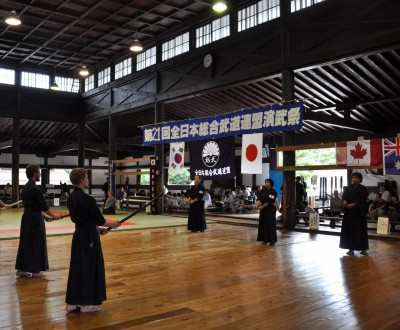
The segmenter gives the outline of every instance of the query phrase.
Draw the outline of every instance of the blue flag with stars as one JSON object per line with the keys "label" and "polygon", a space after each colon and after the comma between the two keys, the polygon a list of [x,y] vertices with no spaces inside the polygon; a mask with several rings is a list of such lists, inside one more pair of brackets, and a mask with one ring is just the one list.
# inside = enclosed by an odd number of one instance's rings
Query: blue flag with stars
{"label": "blue flag with stars", "polygon": [[385,138],[383,140],[384,162],[385,175],[400,175],[400,138]]}

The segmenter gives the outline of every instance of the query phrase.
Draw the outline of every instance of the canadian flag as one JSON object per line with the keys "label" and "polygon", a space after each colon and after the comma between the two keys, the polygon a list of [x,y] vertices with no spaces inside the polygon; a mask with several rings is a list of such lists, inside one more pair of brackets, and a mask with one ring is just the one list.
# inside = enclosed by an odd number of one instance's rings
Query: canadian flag
{"label": "canadian flag", "polygon": [[169,168],[169,173],[174,174],[182,174],[184,169],[184,142],[178,142],[176,143],[170,143],[170,147]]}
{"label": "canadian flag", "polygon": [[382,139],[375,139],[371,140],[363,140],[344,142],[336,142],[336,159],[337,165],[358,166],[367,166],[382,165],[383,161],[382,144]]}
{"label": "canadian flag", "polygon": [[241,172],[245,174],[262,174],[262,151],[263,133],[258,133],[256,134],[249,134],[243,135],[242,140],[242,153]]}

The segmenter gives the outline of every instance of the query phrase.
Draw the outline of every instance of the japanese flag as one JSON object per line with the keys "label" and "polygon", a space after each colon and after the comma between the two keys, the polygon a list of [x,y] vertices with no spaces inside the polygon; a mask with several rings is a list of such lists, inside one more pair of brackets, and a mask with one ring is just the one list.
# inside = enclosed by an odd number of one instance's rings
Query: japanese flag
{"label": "japanese flag", "polygon": [[170,143],[170,147],[169,168],[169,173],[174,174],[180,174],[183,172],[184,166],[184,142],[179,142],[175,143]]}
{"label": "japanese flag", "polygon": [[262,132],[257,134],[251,134],[243,135],[242,142],[242,153],[241,172],[245,174],[262,174],[262,148],[263,136]]}
{"label": "japanese flag", "polygon": [[378,139],[372,140],[363,140],[344,142],[340,142],[336,143],[336,151],[337,165],[358,166],[369,166],[382,165],[383,161],[382,144],[382,140]]}

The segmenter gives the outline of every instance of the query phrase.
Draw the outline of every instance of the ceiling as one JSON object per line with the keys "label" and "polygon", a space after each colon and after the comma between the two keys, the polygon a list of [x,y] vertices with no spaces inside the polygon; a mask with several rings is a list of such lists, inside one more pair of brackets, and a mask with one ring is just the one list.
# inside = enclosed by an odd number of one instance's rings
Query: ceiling
{"label": "ceiling", "polygon": [[[211,0],[118,0],[42,0],[22,1],[1,0],[0,5],[0,17],[14,8],[24,23],[13,29],[0,22],[0,64],[23,65],[39,68],[53,69],[56,65],[57,70],[74,73],[81,64],[95,67],[129,54],[129,48],[136,34],[142,43],[150,46],[170,33],[178,32],[188,26],[193,25],[213,15],[211,11]],[[295,99],[305,99],[306,112],[303,128],[296,133],[298,140],[310,143],[325,139],[339,139],[350,131],[356,135],[378,135],[397,134],[400,130],[400,40],[398,44],[344,58],[338,58],[295,70]],[[166,121],[210,116],[265,104],[282,101],[282,78],[279,74],[216,89],[167,103],[164,107],[164,117]],[[74,150],[78,136],[77,124],[72,123],[23,119],[21,123],[21,151],[68,153]],[[154,111],[144,110],[123,113],[118,119],[118,149],[128,155],[134,152],[152,153],[154,149],[141,147],[141,126],[154,123]],[[108,154],[108,118],[102,118],[86,123],[85,141],[92,146],[86,150],[93,156]],[[9,148],[12,135],[12,119],[0,118],[0,131],[3,137],[0,148],[5,151]],[[266,138],[281,139],[281,132],[265,133]],[[239,0],[234,3],[239,8],[255,1]]]}
{"label": "ceiling", "polygon": [[[1,28],[0,33],[0,62],[9,61],[42,67],[48,66],[74,72],[82,64],[92,67],[119,56],[129,54],[129,48],[136,36],[145,46],[153,43],[161,36],[172,29],[177,28],[183,23],[201,19],[202,15],[211,15],[211,0],[81,0],[35,0],[31,1],[3,0],[0,3]],[[14,9],[22,21],[21,25],[14,27],[9,27],[2,21]],[[236,1],[241,4],[247,1]]]}

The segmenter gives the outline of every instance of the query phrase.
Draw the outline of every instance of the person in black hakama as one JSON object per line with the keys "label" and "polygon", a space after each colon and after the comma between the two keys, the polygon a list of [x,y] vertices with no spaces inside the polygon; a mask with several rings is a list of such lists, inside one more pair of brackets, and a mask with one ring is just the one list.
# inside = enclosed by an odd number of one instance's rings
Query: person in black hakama
{"label": "person in black hakama", "polygon": [[366,255],[369,247],[367,228],[366,206],[368,195],[368,191],[366,187],[361,184],[363,177],[359,172],[354,172],[352,175],[352,184],[345,189],[342,197],[342,201],[344,208],[344,214],[341,231],[339,248],[348,249],[347,255],[354,255],[354,250],[361,251],[361,254]]}
{"label": "person in black hakama", "polygon": [[255,208],[260,210],[258,232],[257,241],[261,241],[264,245],[269,243],[270,246],[272,246],[277,242],[276,223],[276,213],[277,209],[275,205],[275,201],[277,196],[277,193],[275,189],[273,189],[274,183],[273,179],[265,179],[265,185],[262,189],[257,196],[257,200]]}
{"label": "person in black hakama", "polygon": [[188,198],[187,202],[189,205],[188,230],[191,230],[191,232],[198,232],[196,231],[204,232],[206,229],[206,222],[205,217],[203,195],[204,197],[205,187],[201,184],[202,179],[200,175],[196,175],[194,179],[195,185],[191,187],[188,193]]}
{"label": "person in black hakama", "polygon": [[42,189],[35,184],[40,180],[41,173],[39,165],[28,165],[26,169],[26,175],[29,180],[25,185],[22,190],[21,196],[23,201],[24,208],[24,212],[21,219],[20,236],[15,268],[17,270],[16,275],[20,277],[37,277],[39,278],[47,276],[42,272],[49,270],[46,236],[46,232],[44,220],[42,216],[42,211],[52,219],[57,220],[61,218],[51,211],[43,196]]}
{"label": "person in black hakama", "polygon": [[87,171],[82,168],[74,168],[70,174],[70,180],[75,188],[68,198],[67,204],[70,214],[71,219],[75,224],[75,229],[72,241],[70,266],[68,278],[66,297],[66,311],[69,312],[77,310],[81,312],[94,312],[99,310],[102,302],[106,300],[106,290],[104,262],[100,238],[99,234],[106,234],[107,230],[102,230],[97,226],[116,228],[121,224],[118,222],[108,222],[104,218],[96,204],[96,200],[92,197],[84,192],[84,189],[89,187],[89,181]]}

